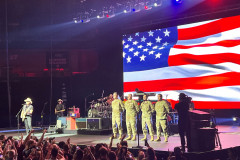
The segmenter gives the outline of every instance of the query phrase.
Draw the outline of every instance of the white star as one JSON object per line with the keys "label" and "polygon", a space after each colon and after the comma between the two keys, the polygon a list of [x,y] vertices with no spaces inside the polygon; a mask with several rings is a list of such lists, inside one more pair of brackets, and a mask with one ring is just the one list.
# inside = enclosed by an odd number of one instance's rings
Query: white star
{"label": "white star", "polygon": [[125,58],[126,53],[124,51],[123,54],[123,58]]}
{"label": "white star", "polygon": [[148,50],[148,48],[144,49],[143,48],[143,52],[147,52]]}
{"label": "white star", "polygon": [[163,54],[159,53],[154,56],[156,56],[155,59],[160,58],[160,56]]}
{"label": "white star", "polygon": [[128,41],[132,41],[133,38],[130,36],[128,39]]}
{"label": "white star", "polygon": [[133,45],[137,45],[138,43],[139,42],[135,41],[134,40]]}
{"label": "white star", "polygon": [[127,61],[127,63],[131,63],[131,58],[132,57],[128,56]]}
{"label": "white star", "polygon": [[160,47],[159,50],[161,50],[165,48],[166,47]]}
{"label": "white star", "polygon": [[134,48],[133,47],[129,49],[129,52],[133,52]]}
{"label": "white star", "polygon": [[141,49],[143,46],[141,45],[137,47]]}
{"label": "white star", "polygon": [[152,44],[153,43],[149,42],[148,41],[147,46],[151,46]]}
{"label": "white star", "polygon": [[164,44],[163,42],[163,46],[166,46],[170,43],[165,42]]}
{"label": "white star", "polygon": [[125,44],[125,41],[123,39],[122,44]]}
{"label": "white star", "polygon": [[154,32],[150,31],[148,32],[149,36],[153,36]]}
{"label": "white star", "polygon": [[141,38],[141,42],[145,42],[146,38],[144,36]]}
{"label": "white star", "polygon": [[155,51],[151,51],[150,50],[149,55],[154,54]]}
{"label": "white star", "polygon": [[159,46],[154,46],[153,49],[157,49],[158,47]]}
{"label": "white star", "polygon": [[165,32],[162,33],[166,34],[164,35],[169,37],[170,35],[169,36],[170,32],[169,30],[168,32],[167,28]]}
{"label": "white star", "polygon": [[136,51],[135,53],[134,51],[134,56],[139,56],[137,55],[141,52]]}
{"label": "white star", "polygon": [[139,32],[138,32],[134,34],[136,35],[134,36],[139,36]]}
{"label": "white star", "polygon": [[159,36],[155,39],[157,43],[160,43],[162,39],[163,38],[160,38]]}
{"label": "white star", "polygon": [[140,58],[140,61],[145,61],[146,56],[144,55],[143,54]]}
{"label": "white star", "polygon": [[129,45],[128,44],[123,47],[125,48],[129,48]]}

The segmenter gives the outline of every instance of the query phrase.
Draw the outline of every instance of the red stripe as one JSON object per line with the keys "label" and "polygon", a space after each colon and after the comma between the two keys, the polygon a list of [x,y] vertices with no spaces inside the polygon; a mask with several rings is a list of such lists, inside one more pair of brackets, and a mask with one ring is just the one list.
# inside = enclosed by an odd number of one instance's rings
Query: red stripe
{"label": "red stripe", "polygon": [[145,81],[131,82],[124,82],[124,92],[130,92],[135,91],[136,87],[142,91],[147,92],[155,92],[160,91],[175,90],[196,89],[205,89],[218,87],[223,86],[229,86],[240,85],[240,81],[238,81],[240,78],[240,73],[236,72],[230,72],[228,73],[220,74],[216,75],[199,77],[185,78],[168,79],[162,80]]}
{"label": "red stripe", "polygon": [[[218,102],[214,101],[193,101],[195,109],[239,109],[240,107],[240,102],[236,102],[222,101],[216,101]],[[170,100],[168,100],[171,104],[174,109],[176,103],[178,103],[178,101]]]}
{"label": "red stripe", "polygon": [[231,53],[223,53],[208,55],[193,55],[185,53],[177,55],[169,56],[168,62],[169,66],[175,66],[191,64],[217,64],[226,62],[230,62],[235,63],[240,65],[240,56],[239,54]]}
{"label": "red stripe", "polygon": [[174,45],[173,49],[174,48],[181,49],[188,49],[196,47],[208,47],[215,46],[230,47],[234,47],[240,45],[240,40],[223,40],[225,41],[216,42],[218,43],[207,44],[191,45],[192,46],[178,45]]}
{"label": "red stripe", "polygon": [[220,19],[209,23],[194,27],[190,28],[180,29],[178,31],[178,40],[183,40],[194,39],[204,37],[215,34],[240,27],[240,15],[238,16],[237,16],[225,18]]}

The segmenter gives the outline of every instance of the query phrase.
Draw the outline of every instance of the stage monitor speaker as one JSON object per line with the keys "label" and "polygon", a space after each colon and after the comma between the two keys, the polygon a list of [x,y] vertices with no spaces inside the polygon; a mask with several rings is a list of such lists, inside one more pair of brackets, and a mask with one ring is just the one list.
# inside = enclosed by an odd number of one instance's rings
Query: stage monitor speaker
{"label": "stage monitor speaker", "polygon": [[56,132],[56,128],[57,129],[55,125],[50,125],[47,130],[48,133],[52,133]]}

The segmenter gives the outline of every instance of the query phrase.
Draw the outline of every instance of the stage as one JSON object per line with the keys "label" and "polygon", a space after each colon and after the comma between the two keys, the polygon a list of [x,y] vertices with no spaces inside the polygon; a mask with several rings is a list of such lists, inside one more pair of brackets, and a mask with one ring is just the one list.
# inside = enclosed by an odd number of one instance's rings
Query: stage
{"label": "stage", "polygon": [[[106,135],[80,135],[76,133],[72,134],[60,133],[61,134],[55,133],[46,133],[45,138],[48,137],[55,137],[56,141],[56,142],[65,141],[69,138],[71,138],[71,143],[74,144],[82,146],[87,145],[87,146],[91,145],[95,145],[98,143],[105,143],[109,144],[110,141],[109,138],[112,134]],[[223,149],[239,146],[240,132],[240,127],[238,126],[232,126],[220,125],[222,126],[217,126],[219,134],[221,144]],[[180,146],[180,139],[178,134],[173,134],[175,135],[170,136],[168,142],[164,142],[164,138],[162,135],[162,141],[158,142],[151,142],[150,140],[150,136],[148,136],[148,141],[149,145],[155,149],[157,151],[173,151],[174,147],[179,146]],[[7,136],[12,136],[16,138],[20,137],[20,133],[12,132],[9,129],[6,133],[3,129],[0,134],[4,134]],[[128,141],[128,147],[131,148],[138,145],[137,141],[130,141],[132,140]],[[39,129],[34,134],[34,135],[40,138],[42,134],[41,133]],[[113,142],[113,147],[116,147],[117,143],[119,143],[119,139],[114,139]],[[140,146],[143,146],[145,149],[144,145],[144,141],[140,141]],[[26,136],[26,132],[21,132],[24,134],[24,138]],[[143,135],[141,134],[139,139],[143,138]],[[219,146],[214,150],[220,150]],[[155,137],[156,139],[156,134]]]}

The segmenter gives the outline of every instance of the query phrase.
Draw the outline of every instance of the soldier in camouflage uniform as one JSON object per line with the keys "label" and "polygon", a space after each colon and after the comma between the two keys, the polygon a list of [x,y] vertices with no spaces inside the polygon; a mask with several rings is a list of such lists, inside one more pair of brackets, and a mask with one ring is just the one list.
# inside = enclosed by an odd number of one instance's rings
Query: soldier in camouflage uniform
{"label": "soldier in camouflage uniform", "polygon": [[[131,139],[131,140],[135,141],[136,139],[137,130],[136,127],[136,119],[137,114],[140,110],[140,109],[136,101],[134,100],[132,100],[132,94],[128,94],[128,99],[125,103],[124,107],[126,111],[126,124],[127,128],[128,138],[126,138],[126,140],[130,140]],[[132,134],[133,134],[132,140],[131,138]]]}
{"label": "soldier in camouflage uniform", "polygon": [[148,95],[144,94],[143,99],[144,100],[141,104],[142,118],[142,128],[144,136],[145,137],[140,140],[145,141],[147,138],[147,132],[146,125],[147,123],[147,127],[148,127],[151,138],[151,141],[154,141],[154,133],[151,120],[152,116],[152,114],[154,111],[154,107],[151,102],[147,100],[147,96]]}
{"label": "soldier in camouflage uniform", "polygon": [[121,139],[122,135],[122,128],[121,119],[122,113],[124,109],[124,105],[122,101],[119,98],[118,100],[118,96],[117,92],[114,92],[113,95],[114,100],[112,102],[112,126],[114,137],[115,139],[117,136],[117,128],[118,126],[119,134],[119,139]]}
{"label": "soldier in camouflage uniform", "polygon": [[154,141],[161,141],[161,137],[160,139],[161,134],[161,130],[163,131],[165,139],[165,142],[168,142],[168,135],[169,137],[167,130],[167,115],[169,112],[169,107],[168,103],[164,100],[162,98],[162,94],[158,94],[158,101],[155,105],[156,117],[156,123],[157,139]]}

